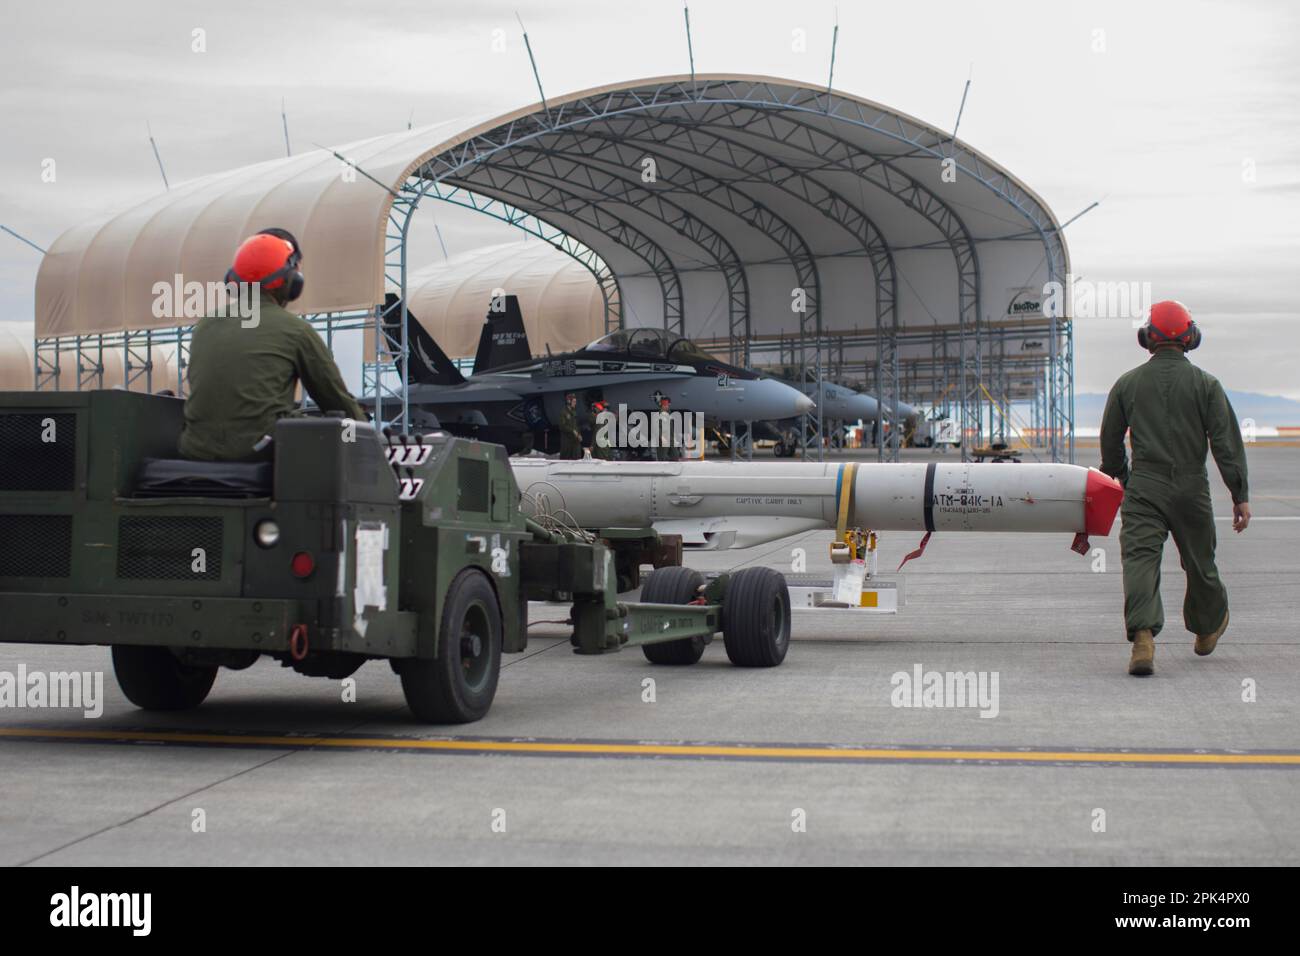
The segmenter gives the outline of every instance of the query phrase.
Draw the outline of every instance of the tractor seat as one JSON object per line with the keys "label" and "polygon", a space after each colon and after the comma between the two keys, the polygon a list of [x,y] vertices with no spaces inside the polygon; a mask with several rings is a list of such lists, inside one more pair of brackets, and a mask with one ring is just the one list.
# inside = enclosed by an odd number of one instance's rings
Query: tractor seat
{"label": "tractor seat", "polygon": [[235,462],[145,458],[137,476],[135,496],[142,498],[177,497],[243,498],[257,498],[270,497],[272,490],[272,462]]}

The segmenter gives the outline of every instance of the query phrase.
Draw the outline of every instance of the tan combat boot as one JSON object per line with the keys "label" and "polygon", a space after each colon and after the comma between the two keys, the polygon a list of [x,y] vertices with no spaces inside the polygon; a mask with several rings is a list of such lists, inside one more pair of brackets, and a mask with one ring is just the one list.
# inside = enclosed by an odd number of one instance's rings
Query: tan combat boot
{"label": "tan combat boot", "polygon": [[1198,635],[1195,640],[1194,649],[1196,654],[1200,656],[1208,656],[1214,651],[1218,640],[1227,629],[1229,618],[1228,612],[1225,610],[1225,616],[1220,626],[1213,633],[1206,635]]}
{"label": "tan combat boot", "polygon": [[1132,644],[1132,652],[1129,667],[1129,674],[1135,676],[1151,676],[1154,672],[1154,638],[1150,629],[1142,629],[1135,632]]}

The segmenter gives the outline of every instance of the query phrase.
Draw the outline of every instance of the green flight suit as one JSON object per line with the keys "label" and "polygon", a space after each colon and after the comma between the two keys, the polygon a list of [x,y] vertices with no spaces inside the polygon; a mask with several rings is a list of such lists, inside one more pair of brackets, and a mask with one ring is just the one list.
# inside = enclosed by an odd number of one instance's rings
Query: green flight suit
{"label": "green flight suit", "polygon": [[567,460],[575,460],[583,458],[583,451],[581,435],[577,424],[576,413],[566,404],[560,415],[558,425],[561,441],[559,458]]}
{"label": "green flight suit", "polygon": [[[1211,634],[1221,625],[1228,610],[1227,593],[1215,566],[1216,534],[1206,466],[1207,444],[1234,504],[1248,501],[1247,465],[1243,441],[1233,408],[1217,379],[1191,363],[1179,347],[1160,347],[1145,364],[1122,375],[1109,394],[1100,432],[1101,470],[1125,485],[1120,536],[1125,595],[1125,619],[1129,641],[1140,628],[1159,633],[1165,620],[1160,594],[1160,568],[1165,540],[1172,533],[1187,580],[1183,613],[1185,629],[1196,634]],[[1133,462],[1129,469],[1124,441],[1126,430],[1130,434]]]}
{"label": "green flight suit", "polygon": [[654,448],[654,458],[658,461],[675,461],[681,459],[681,449],[675,442],[680,437],[680,428],[675,436],[673,429],[673,420],[670,412],[662,410],[651,413],[658,416],[658,441]]}
{"label": "green flight suit", "polygon": [[362,424],[370,419],[349,392],[327,346],[309,323],[285,309],[268,296],[262,294],[257,324],[246,327],[239,316],[208,316],[197,322],[192,335],[188,368],[189,393],[184,408],[184,426],[178,447],[185,458],[203,460],[253,460],[269,458],[270,450],[255,452],[254,445],[272,432],[275,421],[296,411],[295,388],[300,379],[308,394],[324,412],[340,412]]}
{"label": "green flight suit", "polygon": [[593,416],[591,452],[593,458],[601,460],[615,460],[615,454],[607,433],[613,430],[613,423],[609,424],[603,428],[599,413]]}

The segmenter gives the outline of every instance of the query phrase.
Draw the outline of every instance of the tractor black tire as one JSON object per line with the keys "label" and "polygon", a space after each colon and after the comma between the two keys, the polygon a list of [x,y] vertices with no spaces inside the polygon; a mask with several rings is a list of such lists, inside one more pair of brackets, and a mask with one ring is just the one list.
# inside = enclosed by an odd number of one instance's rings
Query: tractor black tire
{"label": "tractor black tire", "polygon": [[772,667],[782,663],[789,648],[791,625],[791,609],[788,588],[783,576],[772,568],[752,567],[731,574],[725,596],[722,611],[724,644],[729,659],[734,665],[748,667]]}
{"label": "tractor black tire", "polygon": [[184,664],[168,647],[115,645],[111,653],[116,678],[120,688],[131,703],[144,710],[161,711],[187,710],[198,706],[206,699],[214,683],[218,669],[217,665],[199,666]]}
{"label": "tractor black tire", "polygon": [[459,724],[480,720],[488,713],[494,698],[500,674],[503,634],[501,607],[489,577],[480,569],[471,567],[461,571],[449,585],[439,626],[436,658],[409,658],[399,664],[400,679],[408,706],[418,721],[436,724]]}
{"label": "tractor black tire", "polygon": [[[699,589],[704,583],[704,576],[694,569],[677,566],[670,566],[653,570],[644,580],[640,596],[642,602],[660,604],[687,604],[699,597]],[[690,665],[700,661],[706,643],[702,636],[654,644],[642,644],[642,650],[647,660],[657,665]]]}

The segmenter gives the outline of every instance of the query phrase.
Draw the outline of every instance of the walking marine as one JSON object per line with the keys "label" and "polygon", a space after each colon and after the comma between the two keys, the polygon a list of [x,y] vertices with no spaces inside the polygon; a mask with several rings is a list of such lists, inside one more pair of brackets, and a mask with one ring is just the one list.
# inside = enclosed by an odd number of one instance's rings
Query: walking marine
{"label": "walking marine", "polygon": [[[1218,380],[1191,363],[1185,353],[1199,346],[1202,336],[1185,307],[1178,302],[1164,301],[1152,306],[1147,324],[1138,333],[1139,343],[1153,353],[1146,363],[1122,375],[1109,393],[1100,433],[1102,471],[1125,484],[1120,539],[1124,582],[1126,631],[1132,646],[1129,674],[1146,677],[1154,672],[1154,640],[1165,624],[1160,592],[1160,568],[1165,540],[1172,534],[1186,577],[1183,617],[1186,629],[1196,635],[1194,650],[1200,656],[1210,655],[1228,625],[1228,596],[1215,564],[1216,535],[1206,467],[1207,446],[1232,497],[1234,531],[1245,531],[1251,516],[1244,445],[1233,408]],[[1124,434],[1131,436],[1132,464],[1128,464]]]}

